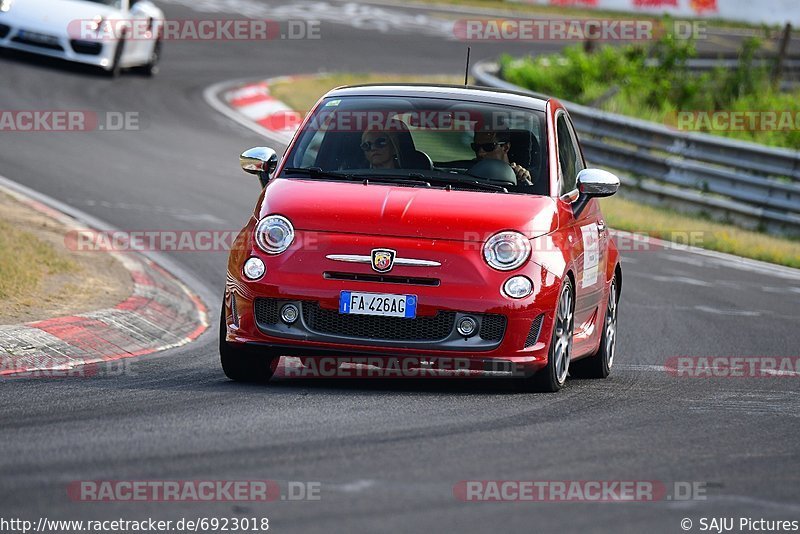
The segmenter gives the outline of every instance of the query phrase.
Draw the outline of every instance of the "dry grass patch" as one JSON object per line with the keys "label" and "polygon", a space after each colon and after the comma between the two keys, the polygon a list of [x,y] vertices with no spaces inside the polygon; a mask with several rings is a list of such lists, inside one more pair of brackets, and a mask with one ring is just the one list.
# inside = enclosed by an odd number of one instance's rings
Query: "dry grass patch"
{"label": "dry grass patch", "polygon": [[645,233],[651,236],[667,240],[696,245],[704,248],[791,267],[800,268],[800,241],[756,232],[694,216],[679,213],[669,209],[645,205],[619,196],[601,200],[603,213],[611,227],[622,230]]}
{"label": "dry grass patch", "polygon": [[65,229],[62,225],[8,196],[0,192],[0,324],[13,324],[90,311],[114,306],[129,296],[133,290],[129,272],[108,253],[69,251],[64,242]]}
{"label": "dry grass patch", "polygon": [[293,81],[280,82],[270,85],[270,93],[277,99],[282,101],[295,110],[303,112],[310,110],[319,98],[328,91],[338,86],[374,83],[421,83],[444,84],[456,84],[463,83],[463,76],[437,75],[422,75],[347,73],[332,73],[314,77],[300,78]]}

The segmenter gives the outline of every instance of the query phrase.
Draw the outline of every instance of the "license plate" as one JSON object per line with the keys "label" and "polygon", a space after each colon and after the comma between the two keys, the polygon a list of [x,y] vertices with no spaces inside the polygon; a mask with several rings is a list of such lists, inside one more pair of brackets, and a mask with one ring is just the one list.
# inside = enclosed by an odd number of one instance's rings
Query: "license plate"
{"label": "license plate", "polygon": [[405,295],[370,293],[344,291],[340,293],[339,313],[344,314],[353,314],[412,318],[416,316],[417,297],[413,295]]}
{"label": "license plate", "polygon": [[21,38],[38,43],[51,45],[60,43],[57,37],[24,30],[20,30],[17,35]]}

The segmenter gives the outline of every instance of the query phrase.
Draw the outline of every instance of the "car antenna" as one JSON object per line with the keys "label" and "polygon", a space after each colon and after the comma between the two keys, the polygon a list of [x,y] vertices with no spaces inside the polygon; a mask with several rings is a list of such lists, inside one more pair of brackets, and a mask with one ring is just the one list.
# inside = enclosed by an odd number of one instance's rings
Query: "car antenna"
{"label": "car antenna", "polygon": [[468,46],[467,49],[466,63],[465,72],[465,76],[464,83],[465,87],[468,86],[469,67],[470,61],[470,55],[471,47]]}

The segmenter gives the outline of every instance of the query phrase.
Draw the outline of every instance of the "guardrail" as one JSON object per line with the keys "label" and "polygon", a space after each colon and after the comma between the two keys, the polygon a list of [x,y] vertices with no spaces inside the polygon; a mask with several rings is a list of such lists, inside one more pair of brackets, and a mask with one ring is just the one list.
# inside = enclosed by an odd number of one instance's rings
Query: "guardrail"
{"label": "guardrail", "polygon": [[[630,189],[680,210],[698,211],[751,228],[777,233],[800,236],[800,151],[780,149],[704,134],[680,132],[659,124],[610,113],[576,104],[562,101],[567,107],[580,136],[587,160],[592,164],[620,171],[622,181]],[[497,76],[497,64],[482,61],[471,69],[477,84],[542,96],[508,82]]]}
{"label": "guardrail", "polygon": [[[737,68],[740,64],[739,58],[693,58],[686,61],[686,67],[691,72],[701,74],[699,73],[711,72],[718,68],[730,69]],[[786,58],[782,64],[780,78],[780,88],[783,90],[795,90],[800,84],[800,59],[796,58]],[[775,67],[776,58],[760,58],[753,60],[752,65],[755,67],[765,67],[772,71]],[[653,60],[647,60],[647,64],[655,65],[657,62]]]}

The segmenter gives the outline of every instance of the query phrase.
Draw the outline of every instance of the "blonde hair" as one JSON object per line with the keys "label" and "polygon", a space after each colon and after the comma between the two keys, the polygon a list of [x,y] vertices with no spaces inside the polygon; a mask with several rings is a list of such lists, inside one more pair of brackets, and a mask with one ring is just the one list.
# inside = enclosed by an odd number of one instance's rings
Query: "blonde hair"
{"label": "blonde hair", "polygon": [[401,153],[399,140],[397,137],[397,132],[390,131],[375,125],[372,126],[363,131],[361,138],[363,143],[364,136],[368,133],[373,132],[385,135],[389,140],[394,151],[394,158],[397,160],[398,166],[401,166],[400,155]]}

